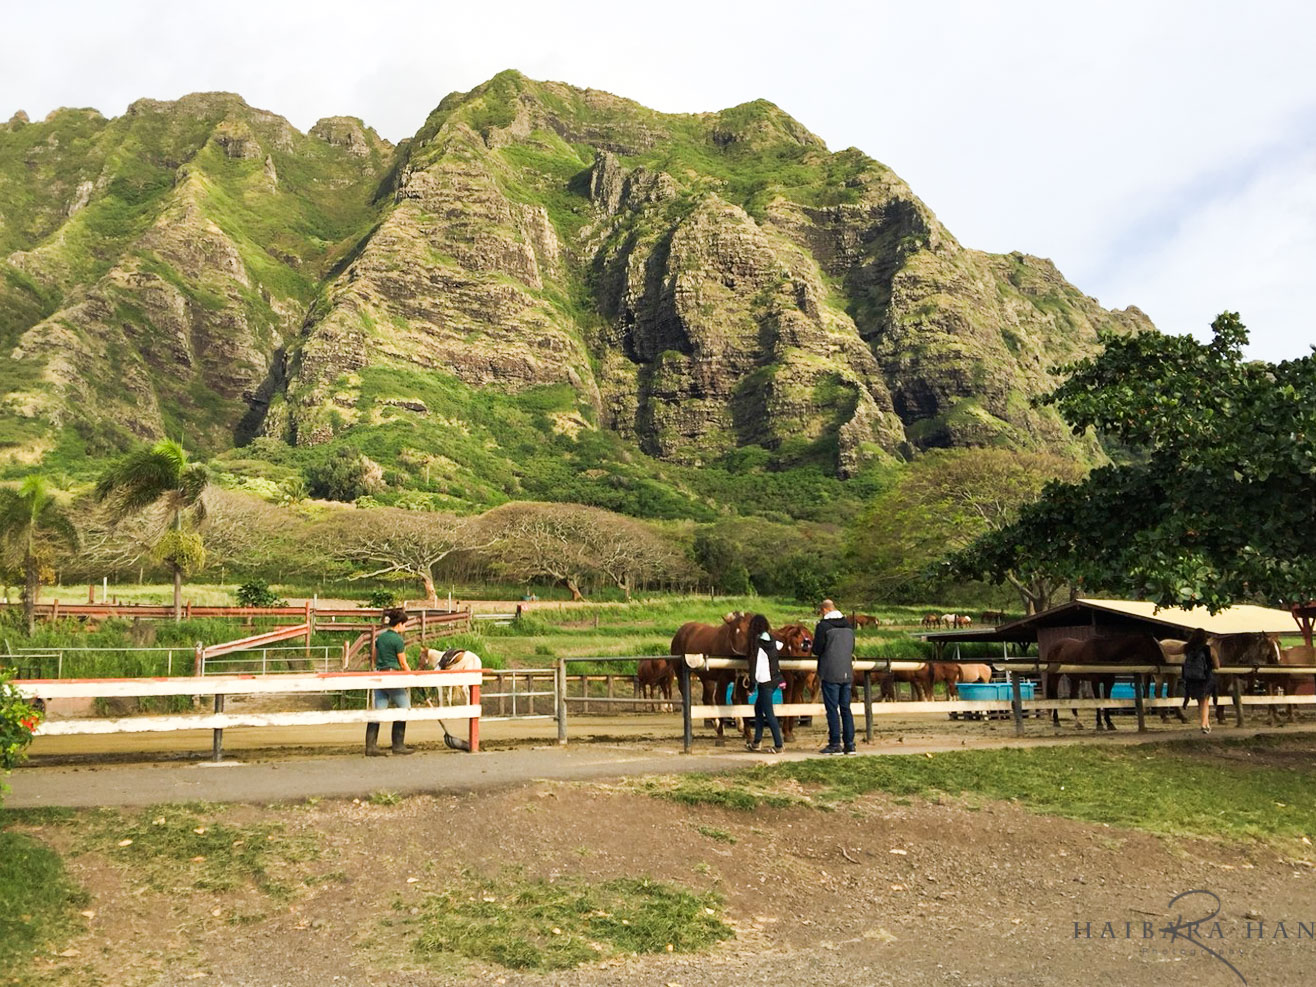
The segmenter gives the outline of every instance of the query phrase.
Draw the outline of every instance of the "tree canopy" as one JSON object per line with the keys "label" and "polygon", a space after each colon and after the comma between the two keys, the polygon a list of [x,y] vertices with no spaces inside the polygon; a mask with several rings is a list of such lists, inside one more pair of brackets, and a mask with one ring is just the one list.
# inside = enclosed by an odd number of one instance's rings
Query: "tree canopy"
{"label": "tree canopy", "polygon": [[1316,560],[1306,543],[1316,529],[1316,359],[1310,356],[1274,364],[1242,359],[1248,333],[1235,312],[1216,318],[1211,342],[1153,332],[1103,335],[1104,352],[1061,369],[1069,378],[1044,401],[1055,405],[1076,432],[1093,427],[1116,449],[1125,450],[1124,461],[1101,467],[1080,483],[1053,483],[1008,526],[984,536],[952,560],[961,575],[1001,578],[1019,565],[1078,583],[1089,591],[1113,591],[1167,606],[1205,605],[1213,611],[1242,600],[1288,605],[1316,597]]}

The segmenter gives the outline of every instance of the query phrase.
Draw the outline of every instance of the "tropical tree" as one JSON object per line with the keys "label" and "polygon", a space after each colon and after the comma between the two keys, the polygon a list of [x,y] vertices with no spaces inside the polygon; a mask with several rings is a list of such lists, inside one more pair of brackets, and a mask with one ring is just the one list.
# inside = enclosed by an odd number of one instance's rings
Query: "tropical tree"
{"label": "tropical tree", "polygon": [[1316,595],[1316,563],[1306,539],[1316,525],[1316,358],[1309,356],[1276,364],[1242,359],[1247,333],[1235,312],[1216,318],[1211,342],[1151,332],[1125,336],[1103,334],[1104,352],[1063,369],[1069,379],[1048,398],[1077,432],[1091,427],[1126,451],[1128,460],[1097,469],[1080,483],[1053,483],[1010,524],[987,535],[961,553],[954,564],[961,573],[1002,578],[1006,570],[1026,562],[1033,569],[1095,589],[1115,591],[1168,606],[1204,605],[1215,610],[1244,599],[1275,603],[1303,602]]}
{"label": "tropical tree", "polygon": [[[1055,455],[988,448],[930,451],[907,466],[893,482],[873,499],[852,527],[851,553],[864,597],[889,599],[909,594],[918,584],[940,574],[940,561],[988,532],[1000,530],[1015,519],[1023,505],[1036,500],[1047,483],[1054,480],[1079,481],[1086,471],[1079,463]],[[1002,569],[1000,577],[1017,592],[1027,614],[1047,609],[1065,582],[1034,568],[1022,558],[1016,565]]]}
{"label": "tropical tree", "polygon": [[182,620],[182,577],[204,565],[205,554],[201,536],[185,528],[185,517],[198,524],[205,519],[204,494],[210,482],[209,472],[204,464],[191,462],[180,444],[167,438],[129,454],[108,468],[99,479],[95,491],[96,499],[110,504],[115,515],[121,518],[162,503],[170,520],[170,527],[155,545],[154,557],[168,567],[173,575],[175,620]]}
{"label": "tropical tree", "polygon": [[0,489],[0,544],[15,568],[21,567],[24,581],[23,598],[25,626],[29,638],[34,631],[34,611],[44,573],[49,571],[56,547],[61,544],[76,548],[78,536],[72,522],[56,501],[46,480],[35,473],[24,479],[17,489]]}
{"label": "tropical tree", "polygon": [[427,602],[437,602],[436,572],[441,563],[455,553],[479,550],[492,544],[495,538],[482,532],[478,519],[465,519],[449,514],[386,507],[335,511],[315,527],[312,542],[331,558],[358,568],[349,579],[376,578],[396,573],[410,575],[422,581]]}

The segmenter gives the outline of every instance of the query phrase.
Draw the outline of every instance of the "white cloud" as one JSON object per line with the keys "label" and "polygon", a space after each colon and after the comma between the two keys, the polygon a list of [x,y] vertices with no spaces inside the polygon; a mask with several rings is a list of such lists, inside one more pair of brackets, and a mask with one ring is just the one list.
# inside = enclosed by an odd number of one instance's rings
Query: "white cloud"
{"label": "white cloud", "polygon": [[[1293,154],[1316,144],[1316,4],[1268,0],[1242,5],[1216,0],[1126,0],[1080,5],[1037,0],[850,3],[830,0],[748,3],[672,0],[656,6],[504,0],[498,4],[325,0],[321,3],[233,0],[215,6],[144,0],[113,3],[48,1],[5,11],[6,43],[0,73],[0,118],[21,106],[37,117],[60,105],[93,105],[112,115],[140,96],[168,98],[203,89],[228,89],[306,129],[322,115],[357,114],[393,141],[413,133],[446,92],[470,88],[504,68],[612,91],[666,111],[708,111],[763,96],[781,105],[835,147],[855,145],[895,168],[965,244],[998,251],[1018,249],[1052,258],[1077,285],[1112,305],[1139,304],[1171,330],[1196,328],[1222,307],[1242,309],[1259,355],[1282,358],[1307,352],[1307,272],[1316,267],[1316,249],[1300,225],[1311,158]],[[1243,251],[1236,230],[1246,227],[1254,247]]]}

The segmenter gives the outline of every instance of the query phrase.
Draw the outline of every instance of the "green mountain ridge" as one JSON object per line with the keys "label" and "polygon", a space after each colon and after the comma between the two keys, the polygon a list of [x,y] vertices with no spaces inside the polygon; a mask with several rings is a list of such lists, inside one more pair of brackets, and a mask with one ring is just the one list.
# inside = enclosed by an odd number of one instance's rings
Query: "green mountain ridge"
{"label": "green mountain ridge", "polygon": [[940,447],[991,446],[1100,458],[1100,449],[1029,399],[1054,385],[1051,367],[1094,351],[1098,329],[1151,329],[1137,309],[1110,312],[1066,282],[1050,262],[1023,254],[991,255],[962,247],[894,172],[855,149],[836,151],[766,100],[703,114],[664,114],[600,91],[530,80],[510,70],[469,92],[446,96],[411,140],[394,147],[355,118],[326,118],[305,133],[228,93],[193,94],[171,103],[141,100],[112,121],[91,110],[59,110],[37,124],[17,117],[0,128],[0,350],[9,357],[0,386],[0,461],[15,469],[109,455],[136,440],[171,434],[257,474],[257,461],[292,467],[346,444],[385,464],[389,489],[424,494],[420,506],[473,507],[524,496],[636,507],[636,486],[653,488],[642,511],[663,517],[711,511],[724,494],[708,466],[731,476],[792,467],[843,479]]}

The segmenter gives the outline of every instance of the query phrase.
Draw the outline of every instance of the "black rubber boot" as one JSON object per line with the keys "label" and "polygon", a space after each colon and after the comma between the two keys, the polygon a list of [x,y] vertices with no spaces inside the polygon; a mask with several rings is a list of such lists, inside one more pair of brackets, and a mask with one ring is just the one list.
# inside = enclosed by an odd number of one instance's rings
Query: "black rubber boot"
{"label": "black rubber boot", "polygon": [[378,747],[378,738],[380,730],[380,724],[377,722],[369,722],[366,727],[365,756],[386,756],[386,752]]}
{"label": "black rubber boot", "polygon": [[413,749],[406,746],[404,742],[406,727],[406,721],[400,721],[392,723],[392,733],[391,737],[392,741],[391,748],[392,753],[398,755],[405,755],[414,753]]}

